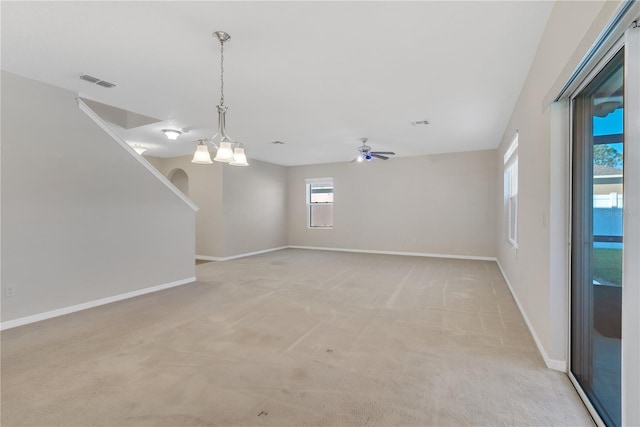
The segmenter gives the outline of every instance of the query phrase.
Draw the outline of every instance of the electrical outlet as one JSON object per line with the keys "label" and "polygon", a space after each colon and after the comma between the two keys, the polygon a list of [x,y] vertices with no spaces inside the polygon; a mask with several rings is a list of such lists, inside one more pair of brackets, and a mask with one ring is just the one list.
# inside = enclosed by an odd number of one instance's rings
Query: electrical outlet
{"label": "electrical outlet", "polygon": [[7,297],[11,297],[15,296],[16,290],[16,286],[14,285],[8,285],[5,290],[5,296]]}

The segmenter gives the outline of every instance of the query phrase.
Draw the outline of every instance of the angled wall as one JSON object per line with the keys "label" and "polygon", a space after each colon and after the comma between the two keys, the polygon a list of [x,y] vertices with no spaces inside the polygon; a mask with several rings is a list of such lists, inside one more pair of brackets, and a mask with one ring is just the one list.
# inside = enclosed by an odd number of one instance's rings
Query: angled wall
{"label": "angled wall", "polygon": [[[620,3],[611,1],[560,1],[555,4],[528,75],[499,146],[495,160],[498,196],[496,200],[497,232],[497,254],[500,265],[548,366],[560,370],[566,370],[568,331],[568,180],[568,108],[566,103],[552,104],[548,101],[550,91],[562,87],[572,71],[613,16]],[[511,246],[507,239],[507,219],[503,202],[503,156],[517,130],[519,135],[518,250]]]}
{"label": "angled wall", "polygon": [[[174,193],[78,108],[74,93],[2,71],[2,157],[1,162],[2,218],[2,322],[9,321],[126,294],[141,292],[148,288],[187,282],[194,278],[194,237],[195,211]],[[15,290],[15,295],[6,297],[8,286]]]}

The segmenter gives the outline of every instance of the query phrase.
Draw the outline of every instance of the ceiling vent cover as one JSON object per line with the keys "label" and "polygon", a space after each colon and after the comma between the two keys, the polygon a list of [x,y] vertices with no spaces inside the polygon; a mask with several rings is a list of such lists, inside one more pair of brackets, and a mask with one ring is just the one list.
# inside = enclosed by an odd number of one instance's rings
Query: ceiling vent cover
{"label": "ceiling vent cover", "polygon": [[96,84],[103,87],[107,88],[111,88],[115,86],[115,84],[106,81],[102,81],[102,80],[96,83]]}
{"label": "ceiling vent cover", "polygon": [[116,86],[115,84],[105,81],[95,77],[88,75],[84,74],[79,76],[80,79],[106,88],[111,88]]}

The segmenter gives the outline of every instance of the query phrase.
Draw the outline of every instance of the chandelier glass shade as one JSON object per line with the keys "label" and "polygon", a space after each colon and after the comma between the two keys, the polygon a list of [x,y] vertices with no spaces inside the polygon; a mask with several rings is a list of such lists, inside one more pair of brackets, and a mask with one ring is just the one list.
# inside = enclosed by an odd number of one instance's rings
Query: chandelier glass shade
{"label": "chandelier glass shade", "polygon": [[238,147],[234,149],[233,156],[233,161],[229,163],[230,165],[237,166],[249,166],[246,156],[244,152],[244,148]]}
{"label": "chandelier glass shade", "polygon": [[217,151],[216,156],[214,159],[215,161],[229,163],[234,160],[233,151],[232,147],[230,142],[221,142]]}
{"label": "chandelier glass shade", "polygon": [[201,164],[212,164],[211,156],[207,146],[207,140],[200,140],[197,147],[196,151],[192,160],[192,163]]}

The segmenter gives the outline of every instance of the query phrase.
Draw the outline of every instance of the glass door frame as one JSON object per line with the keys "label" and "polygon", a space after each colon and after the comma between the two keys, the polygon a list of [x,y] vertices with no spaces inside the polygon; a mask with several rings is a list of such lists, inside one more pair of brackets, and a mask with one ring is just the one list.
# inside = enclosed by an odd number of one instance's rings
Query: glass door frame
{"label": "glass door frame", "polygon": [[[580,84],[574,90],[569,98],[569,118],[570,146],[568,159],[569,167],[569,245],[570,249],[569,258],[568,303],[569,315],[567,355],[567,373],[570,379],[597,425],[606,426],[604,421],[572,371],[572,364],[574,357],[572,350],[574,340],[573,333],[573,277],[576,273],[582,282],[587,279],[591,281],[591,262],[585,262],[584,258],[577,258],[573,245],[574,224],[573,215],[576,209],[581,210],[588,220],[582,221],[580,233],[591,237],[587,243],[593,245],[592,217],[593,197],[583,197],[581,193],[576,194],[574,163],[577,153],[581,156],[578,161],[592,164],[592,153],[577,149],[577,144],[583,144],[583,141],[577,141],[575,129],[577,123],[581,126],[582,134],[591,133],[593,124],[585,119],[584,115],[580,115],[576,110],[585,111],[584,105],[587,100],[579,97],[582,93],[610,63],[625,45],[624,37],[621,37],[598,62]],[[578,327],[582,330],[583,338],[590,344],[583,344],[591,348],[591,334],[587,331],[591,328],[593,313],[587,309],[582,324]],[[586,172],[581,177],[577,187],[586,192],[586,184],[593,185],[592,178],[587,177]],[[591,364],[592,354],[581,354],[582,364]],[[585,293],[592,294],[592,287],[582,289],[578,297]],[[582,202],[581,206],[574,205],[576,197]],[[574,265],[578,265],[578,271],[574,271]],[[580,102],[582,108],[577,108]]]}
{"label": "glass door frame", "polygon": [[[625,153],[624,167],[625,171],[624,219],[623,238],[625,242],[623,257],[622,341],[622,364],[621,368],[622,382],[622,425],[640,425],[640,365],[635,361],[640,360],[640,265],[640,198],[640,120],[631,118],[640,118],[640,29],[636,23],[634,30],[628,29],[612,46],[567,98],[569,106],[569,149],[567,162],[569,171],[568,194],[568,229],[570,233],[573,229],[573,170],[574,144],[575,98],[613,58],[621,48],[625,47],[624,70],[625,82],[624,97],[625,119],[624,123]],[[572,359],[571,344],[571,306],[572,296],[571,281],[572,273],[571,258],[573,254],[571,234],[569,240],[568,317],[567,364],[567,373],[572,383],[598,426],[606,426],[598,413],[572,373],[571,364]]]}

